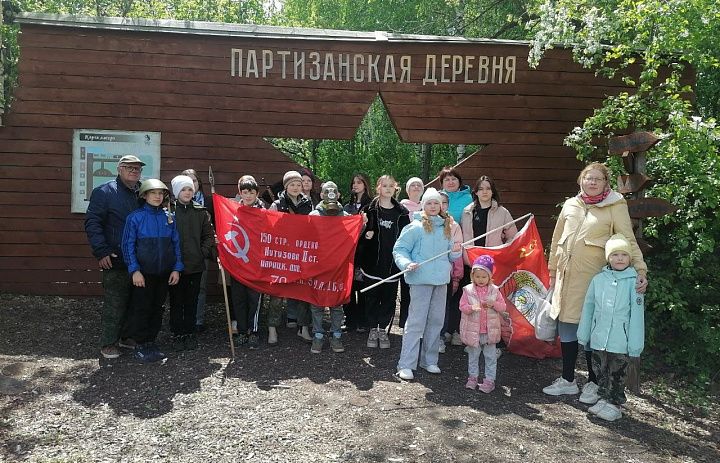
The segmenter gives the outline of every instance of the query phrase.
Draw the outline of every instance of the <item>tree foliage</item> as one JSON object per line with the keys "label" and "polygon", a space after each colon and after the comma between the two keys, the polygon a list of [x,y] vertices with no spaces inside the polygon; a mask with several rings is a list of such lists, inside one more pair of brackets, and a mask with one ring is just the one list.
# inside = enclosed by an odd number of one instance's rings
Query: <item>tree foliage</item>
{"label": "tree foliage", "polygon": [[[647,171],[654,182],[647,195],[668,200],[680,207],[676,213],[646,221],[644,232],[655,249],[648,257],[651,279],[647,300],[648,342],[661,350],[669,364],[683,367],[683,372],[709,377],[720,366],[717,355],[720,350],[720,308],[715,299],[720,289],[720,249],[717,240],[720,235],[720,218],[718,212],[720,130],[717,126],[720,66],[720,5],[714,0],[580,1],[557,0],[544,2],[537,10],[536,32],[530,59],[536,63],[545,50],[559,44],[572,48],[576,60],[588,67],[594,67],[599,75],[622,78],[633,89],[607,99],[582,126],[574,129],[564,142],[576,149],[583,160],[598,156],[604,149],[596,145],[596,140],[635,130],[651,131],[664,139],[648,152]],[[697,71],[696,88],[687,84],[693,70]],[[615,158],[609,161],[619,174],[623,167]]]}

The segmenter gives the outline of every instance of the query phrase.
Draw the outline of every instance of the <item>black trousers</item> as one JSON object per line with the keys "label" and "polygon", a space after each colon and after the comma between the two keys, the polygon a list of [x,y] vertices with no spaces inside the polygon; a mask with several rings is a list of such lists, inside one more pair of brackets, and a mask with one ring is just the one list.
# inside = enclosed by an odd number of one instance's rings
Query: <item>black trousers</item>
{"label": "black trousers", "polygon": [[[365,293],[366,313],[369,328],[377,328],[386,329],[390,323],[395,312],[398,288],[398,281],[390,283],[384,283],[370,290]],[[374,283],[373,279],[366,282],[368,286]]]}
{"label": "black trousers", "polygon": [[194,333],[198,300],[202,276],[202,272],[187,275],[181,274],[178,284],[169,286],[170,304],[170,326],[174,335],[185,335]]}
{"label": "black trousers", "polygon": [[359,293],[365,284],[361,281],[353,280],[350,297],[350,301],[344,306],[345,320],[346,326],[350,329],[354,329],[358,327],[367,327],[367,323],[365,311],[365,294]]}
{"label": "black trousers", "polygon": [[168,284],[169,274],[157,275],[144,275],[145,281],[145,287],[141,287],[133,286],[132,294],[132,298],[134,310],[134,338],[137,343],[142,344],[150,342],[154,342],[161,328],[164,305],[168,292]]}
{"label": "black trousers", "polygon": [[261,302],[261,293],[254,290],[241,283],[233,278],[231,278],[232,296],[232,305],[237,323],[238,334],[247,334],[249,331],[254,333],[258,331],[258,321]]}

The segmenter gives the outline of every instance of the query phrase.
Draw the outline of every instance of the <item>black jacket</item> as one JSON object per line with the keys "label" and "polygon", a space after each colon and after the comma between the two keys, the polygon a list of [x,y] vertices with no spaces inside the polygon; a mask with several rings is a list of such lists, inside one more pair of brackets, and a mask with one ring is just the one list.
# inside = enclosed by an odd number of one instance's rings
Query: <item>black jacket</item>
{"label": "black jacket", "polygon": [[180,237],[180,243],[184,267],[183,274],[202,273],[205,269],[205,259],[214,259],[217,254],[214,238],[214,232],[209,214],[206,208],[194,202],[184,205],[177,200],[172,209],[175,215],[176,226]]}
{"label": "black jacket", "polygon": [[[357,253],[359,256],[360,265],[364,273],[377,277],[384,278],[398,272],[398,270],[393,261],[392,256],[381,260],[380,251],[380,243],[381,235],[379,227],[378,208],[380,207],[378,203],[378,198],[374,198],[363,210],[367,215],[368,221],[364,230],[360,237]],[[397,226],[393,228],[391,240],[394,243],[397,239],[402,229],[411,222],[409,212],[406,208],[393,198],[390,199],[395,209],[399,211]],[[365,235],[367,231],[373,231],[375,235],[370,239],[366,239]],[[388,266],[382,265],[382,261],[388,262]]]}

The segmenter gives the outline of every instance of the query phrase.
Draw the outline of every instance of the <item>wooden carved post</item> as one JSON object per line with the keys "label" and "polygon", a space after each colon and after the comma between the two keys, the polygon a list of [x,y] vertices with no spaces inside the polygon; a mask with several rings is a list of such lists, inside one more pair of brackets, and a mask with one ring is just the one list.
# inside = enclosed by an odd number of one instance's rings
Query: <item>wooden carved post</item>
{"label": "wooden carved post", "polygon": [[[644,255],[651,251],[651,247],[643,238],[643,218],[662,216],[677,210],[676,206],[662,199],[645,197],[645,188],[650,185],[651,180],[646,174],[646,150],[655,145],[660,139],[652,133],[646,132],[637,132],[632,134],[610,139],[609,150],[609,155],[621,155],[628,174],[619,176],[617,180],[618,190],[621,194],[630,194],[631,198],[627,200],[630,216],[636,229],[635,236],[639,246]],[[636,394],[639,390],[639,358],[631,358],[628,366],[627,379],[627,388]]]}

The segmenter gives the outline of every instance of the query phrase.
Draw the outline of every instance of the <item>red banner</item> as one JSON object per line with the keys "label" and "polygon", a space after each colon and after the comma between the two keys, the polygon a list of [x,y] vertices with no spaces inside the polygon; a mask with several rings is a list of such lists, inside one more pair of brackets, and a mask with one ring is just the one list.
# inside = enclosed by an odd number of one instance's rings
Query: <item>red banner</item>
{"label": "red banner", "polygon": [[362,225],[362,216],[335,217],[296,215],[245,206],[213,193],[219,256],[222,266],[235,279],[254,290],[275,296],[303,300],[319,306],[338,306],[349,301],[353,275],[353,259]]}
{"label": "red banner", "polygon": [[472,263],[480,254],[487,254],[495,259],[493,281],[500,289],[506,299],[510,321],[503,326],[503,338],[510,352],[534,358],[561,357],[559,343],[555,346],[536,339],[533,322],[539,308],[539,301],[547,295],[549,283],[549,273],[540,237],[534,219],[530,219],[510,243],[495,247],[472,247],[467,250],[469,259]]}

